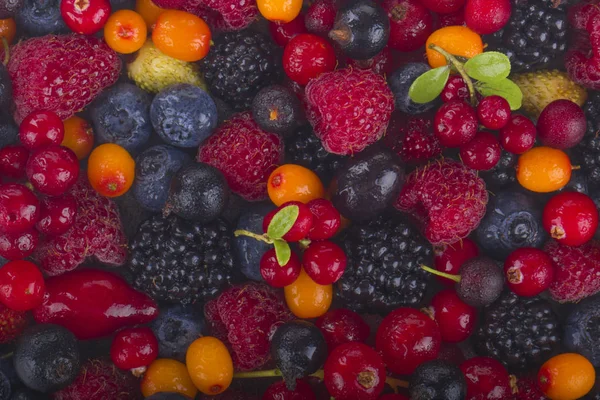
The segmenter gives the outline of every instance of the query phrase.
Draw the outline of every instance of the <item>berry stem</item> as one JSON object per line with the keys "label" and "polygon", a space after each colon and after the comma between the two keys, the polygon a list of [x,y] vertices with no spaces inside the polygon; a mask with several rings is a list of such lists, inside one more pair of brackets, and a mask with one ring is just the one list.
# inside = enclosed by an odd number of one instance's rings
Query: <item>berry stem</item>
{"label": "berry stem", "polygon": [[430,44],[429,48],[441,54],[446,58],[447,62],[451,63],[454,67],[459,73],[467,85],[469,90],[471,106],[476,107],[476,102],[475,91],[473,83],[471,79],[468,75],[464,69],[463,64],[455,57],[451,54],[440,47],[434,44]]}
{"label": "berry stem", "polygon": [[421,265],[421,268],[426,271],[435,275],[437,275],[454,281],[458,284],[461,280],[461,276],[459,275],[450,274],[440,271],[436,270],[424,265]]}
{"label": "berry stem", "polygon": [[272,244],[275,242],[269,236],[265,234],[261,235],[245,230],[241,229],[234,231],[235,238],[236,237],[243,236],[247,236],[253,238],[257,240],[262,241],[268,244]]}
{"label": "berry stem", "polygon": [[6,66],[8,64],[10,57],[10,52],[8,43],[5,37],[3,35],[1,38],[4,50],[4,57],[3,64]]}
{"label": "berry stem", "polygon": [[398,388],[408,388],[410,384],[406,381],[390,377],[386,377],[386,381],[385,382],[393,389],[395,393],[398,393]]}

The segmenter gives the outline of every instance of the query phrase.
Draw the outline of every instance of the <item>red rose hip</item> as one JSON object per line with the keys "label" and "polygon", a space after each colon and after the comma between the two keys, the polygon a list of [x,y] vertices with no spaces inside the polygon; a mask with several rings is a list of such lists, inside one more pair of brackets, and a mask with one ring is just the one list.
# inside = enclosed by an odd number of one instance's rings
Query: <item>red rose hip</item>
{"label": "red rose hip", "polygon": [[314,216],[307,205],[298,201],[291,201],[281,205],[281,206],[267,214],[263,220],[263,231],[267,234],[269,225],[276,214],[280,212],[283,209],[289,206],[297,206],[299,213],[297,218],[290,230],[281,238],[289,242],[296,242],[305,238],[308,234],[313,225]]}
{"label": "red rose hip", "polygon": [[353,311],[342,308],[329,311],[318,319],[315,324],[321,331],[327,343],[328,349],[330,351],[342,344],[350,342],[365,342],[370,334],[370,329],[368,324],[364,321],[360,315]]}
{"label": "red rose hip", "polygon": [[75,183],[79,175],[79,162],[73,151],[66,147],[53,145],[45,148],[34,151],[29,158],[26,169],[27,176],[35,189],[44,194],[51,196],[58,196],[63,194],[69,190]]}
{"label": "red rose hip", "polygon": [[[436,270],[453,275],[458,275],[461,267],[464,262],[479,255],[479,250],[475,242],[468,238],[465,238],[459,241],[441,248],[437,248],[435,252],[434,265]],[[439,281],[448,286],[454,287],[457,282],[444,277],[435,275]]]}
{"label": "red rose hip", "polygon": [[339,229],[341,225],[341,216],[339,212],[328,199],[315,199],[306,204],[314,216],[312,227],[307,236],[311,240],[324,240],[333,237]]}
{"label": "red rose hip", "polygon": [[504,271],[508,287],[519,296],[529,297],[538,295],[547,289],[554,279],[554,269],[551,258],[543,250],[527,247],[514,250],[506,259],[504,265]]}
{"label": "red rose hip", "polygon": [[448,147],[459,147],[468,143],[476,136],[477,132],[478,123],[475,111],[467,102],[457,100],[445,103],[439,108],[435,115],[434,122],[434,131],[443,146]]}
{"label": "red rose hip", "polygon": [[13,183],[9,184],[0,184],[0,232],[13,234],[25,232],[33,227],[38,220],[40,215],[40,202],[33,192],[25,186],[20,184]]}
{"label": "red rose hip", "polygon": [[29,151],[23,146],[10,145],[0,149],[0,176],[15,179],[22,179],[25,175],[25,170],[27,161],[29,157]]}
{"label": "red rose hip", "polygon": [[577,192],[564,192],[556,195],[550,199],[544,208],[542,218],[542,222],[545,230],[556,240],[562,244],[570,246],[579,246],[587,242],[592,239],[598,226],[598,210],[593,200],[587,195]]}
{"label": "red rose hip", "polygon": [[91,35],[99,31],[106,23],[111,13],[111,6],[109,0],[62,0],[60,4],[61,15],[67,26],[73,31],[80,34]]}
{"label": "red rose hip", "polygon": [[40,218],[35,227],[42,233],[49,235],[57,236],[63,234],[72,226],[75,221],[77,210],[77,203],[74,197],[69,194],[58,197],[46,197],[41,200],[41,207]]}
{"label": "red rose hip", "polygon": [[304,251],[302,263],[307,274],[319,285],[328,285],[334,283],[340,279],[347,265],[347,258],[345,253],[339,246],[332,242],[328,241],[314,242]]}
{"label": "red rose hip", "polygon": [[522,154],[531,149],[535,143],[537,132],[536,127],[530,119],[522,115],[513,115],[505,126],[499,131],[499,139],[502,146],[508,152],[515,154]]}
{"label": "red rose hip", "polygon": [[114,338],[111,346],[110,353],[111,358],[114,364],[120,369],[129,370],[148,366],[153,361],[158,357],[158,342],[152,330],[147,327],[140,327],[138,328],[127,328],[119,332]]}
{"label": "red rose hip", "polygon": [[18,260],[23,259],[31,255],[37,246],[39,239],[39,233],[34,229],[27,230],[29,231],[18,233],[7,233],[0,235],[0,257],[10,260]]}
{"label": "red rose hip", "polygon": [[477,135],[468,143],[460,148],[460,155],[461,159],[466,166],[478,170],[489,170],[496,166],[501,157],[502,150],[496,136],[489,132],[482,131],[477,133]]}
{"label": "red rose hip", "polygon": [[21,260],[7,262],[0,270],[0,301],[9,308],[16,311],[25,311],[33,309],[41,305],[45,291],[45,285],[43,276],[38,267],[29,261]]}
{"label": "red rose hip", "polygon": [[493,95],[486,97],[480,101],[477,107],[477,113],[479,121],[488,129],[497,130],[505,126],[509,121],[511,114],[510,106],[507,100],[500,96]]}
{"label": "red rose hip", "polygon": [[283,68],[288,77],[301,85],[306,85],[310,79],[316,78],[323,73],[333,71],[336,66],[336,58],[334,49],[326,40],[316,35],[310,34],[299,34],[290,40],[284,49],[283,58]]}
{"label": "red rose hip", "polygon": [[50,111],[36,111],[26,116],[19,126],[19,138],[24,147],[30,150],[36,149],[53,145],[61,145],[65,134],[63,122],[58,115]]}
{"label": "red rose hip", "polygon": [[290,285],[299,277],[302,267],[298,256],[292,251],[290,259],[286,264],[282,266],[278,263],[275,250],[270,248],[262,257],[260,261],[260,273],[266,283],[273,287],[280,288]]}
{"label": "red rose hip", "polygon": [[454,290],[446,289],[439,292],[432,298],[430,307],[428,309],[432,316],[438,324],[442,340],[445,342],[456,343],[466,340],[473,332],[476,326],[477,316],[477,309],[463,302],[458,296]]}

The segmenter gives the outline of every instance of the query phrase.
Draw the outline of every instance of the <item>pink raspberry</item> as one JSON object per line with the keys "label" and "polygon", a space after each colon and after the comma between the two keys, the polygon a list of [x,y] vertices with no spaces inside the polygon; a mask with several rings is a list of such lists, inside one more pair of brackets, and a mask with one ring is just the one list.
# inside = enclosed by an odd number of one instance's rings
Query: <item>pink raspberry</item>
{"label": "pink raspberry", "polygon": [[258,9],[255,0],[154,0],[155,4],[162,8],[182,10],[196,15],[205,20],[211,27],[214,31],[234,31],[241,30],[249,26],[258,17]]}
{"label": "pink raspberry", "polygon": [[394,206],[401,211],[407,212],[421,223],[423,232],[427,239],[434,245],[445,244],[450,244],[468,236],[470,232],[476,228],[485,214],[488,197],[484,181],[472,170],[461,163],[445,159],[428,164],[413,171],[408,177]]}
{"label": "pink raspberry", "polygon": [[272,171],[283,162],[284,152],[284,143],[278,135],[263,131],[252,118],[251,112],[245,112],[235,115],[223,124],[206,140],[200,145],[198,153],[197,160],[211,165],[220,170],[225,176],[231,190],[249,201],[258,201],[267,198],[267,180]]}
{"label": "pink raspberry", "polygon": [[593,0],[575,5],[569,11],[569,19],[575,29],[574,40],[574,45],[565,56],[565,66],[572,80],[590,89],[596,90],[600,90],[600,11],[597,0]]}
{"label": "pink raspberry", "polygon": [[402,121],[401,126],[395,127],[393,122],[384,139],[385,144],[390,148],[407,164],[417,165],[425,163],[429,160],[442,154],[442,147],[437,137],[433,132],[432,123],[430,119],[412,117],[407,121]]}
{"label": "pink raspberry", "polygon": [[127,258],[127,240],[121,222],[117,205],[110,199],[102,196],[92,189],[88,182],[87,177],[80,177],[70,193],[75,197],[78,207],[78,212],[73,226],[65,233],[59,236],[48,236],[37,246],[34,256],[43,270],[50,276],[58,275],[74,269],[81,264],[89,257],[93,257],[102,263],[117,266],[123,265]]}
{"label": "pink raspberry", "polygon": [[306,88],[306,94],[307,116],[314,129],[316,135],[320,138],[325,149],[329,152],[342,155],[350,155],[362,151],[369,145],[379,140],[386,131],[394,106],[394,97],[384,78],[370,70],[350,67],[323,74],[309,82]]}
{"label": "pink raspberry", "polygon": [[205,315],[211,329],[211,334],[220,339],[231,349],[232,357],[236,370],[253,370],[264,366],[270,359],[270,340],[278,326],[294,318],[292,314],[287,307],[281,293],[264,284],[256,283],[248,283],[243,285],[233,287],[225,291],[216,299],[205,304]]}

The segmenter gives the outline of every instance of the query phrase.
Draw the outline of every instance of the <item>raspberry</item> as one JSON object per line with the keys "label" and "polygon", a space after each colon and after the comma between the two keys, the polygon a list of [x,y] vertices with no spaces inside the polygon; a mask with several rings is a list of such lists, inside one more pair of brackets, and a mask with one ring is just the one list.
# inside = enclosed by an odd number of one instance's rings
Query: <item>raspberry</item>
{"label": "raspberry", "polygon": [[256,19],[258,12],[256,1],[234,0],[157,0],[153,2],[160,7],[167,9],[176,9],[186,11],[198,16],[207,22],[214,31],[234,31],[241,30],[247,27]]}
{"label": "raspberry", "polygon": [[359,152],[382,137],[388,125],[394,106],[394,97],[384,78],[370,70],[363,70],[349,67],[332,72],[323,74],[317,78],[310,81],[306,88],[307,116],[316,134],[321,140],[325,149],[333,154],[350,155]]}
{"label": "raspberry", "polygon": [[14,116],[15,120],[18,124],[33,111],[54,111],[63,121],[85,107],[104,89],[117,81],[121,68],[121,61],[115,52],[102,40],[89,36],[73,35],[56,36],[52,35],[34,38],[21,42],[11,48],[8,69],[13,85],[13,93],[16,110]]}
{"label": "raspberry", "polygon": [[568,302],[577,302],[600,291],[600,282],[597,278],[600,273],[600,241],[593,240],[579,247],[573,247],[560,244],[552,239],[545,245],[544,249],[551,258],[555,268],[555,275],[554,280],[549,289],[551,295],[553,299],[561,303]]}
{"label": "raspberry", "polygon": [[270,359],[270,340],[278,326],[294,318],[280,293],[275,291],[266,285],[257,283],[249,283],[239,286],[235,286],[225,291],[216,299],[205,304],[205,315],[211,329],[211,334],[220,339],[230,348],[232,357],[236,370],[253,370],[264,366]]}
{"label": "raspberry", "polygon": [[19,311],[15,311],[0,303],[0,344],[9,343],[21,335],[27,324],[26,313]]}
{"label": "raspberry", "polygon": [[519,378],[516,385],[518,390],[513,395],[513,400],[548,400],[548,398],[543,394],[536,381],[536,379],[528,377],[523,378]]}
{"label": "raspberry", "polygon": [[439,156],[442,152],[442,148],[438,138],[433,134],[432,121],[421,118],[411,117],[406,124],[398,129],[388,129],[388,133],[384,139],[385,144],[395,152],[406,164],[422,164],[433,158]]}
{"label": "raspberry", "polygon": [[198,161],[208,163],[221,171],[225,176],[231,190],[249,201],[258,201],[267,198],[267,180],[272,171],[283,161],[284,153],[284,145],[282,140],[278,135],[263,131],[252,118],[251,112],[244,112],[234,116],[223,124],[204,142],[200,146],[197,157]]}
{"label": "raspberry", "polygon": [[80,177],[70,193],[75,197],[78,207],[78,212],[73,226],[65,233],[59,236],[48,236],[37,246],[34,256],[43,270],[50,276],[55,276],[74,269],[85,261],[89,257],[94,257],[100,262],[115,266],[120,266],[124,264],[127,258],[127,240],[121,222],[117,205],[110,199],[102,196],[92,189],[86,177]]}
{"label": "raspberry", "polygon": [[486,211],[488,196],[484,181],[472,170],[460,163],[450,160],[442,160],[417,169],[408,176],[405,184],[394,206],[401,211],[408,212],[420,222],[425,236],[433,245],[444,244],[450,244],[468,236],[470,232],[478,226]]}
{"label": "raspberry", "polygon": [[572,80],[577,83],[590,89],[596,90],[600,90],[600,12],[595,0],[586,4],[584,3],[574,6],[569,15],[571,21],[577,31],[575,45],[565,56],[565,66]]}

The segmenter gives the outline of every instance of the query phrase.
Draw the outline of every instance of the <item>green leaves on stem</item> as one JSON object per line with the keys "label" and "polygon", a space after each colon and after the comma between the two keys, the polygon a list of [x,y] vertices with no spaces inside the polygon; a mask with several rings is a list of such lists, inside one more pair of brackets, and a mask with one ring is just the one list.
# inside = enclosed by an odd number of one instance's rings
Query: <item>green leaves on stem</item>
{"label": "green leaves on stem", "polygon": [[289,245],[285,240],[281,239],[276,239],[273,243],[278,264],[281,266],[285,266],[289,261],[291,257],[291,249]]}
{"label": "green leaves on stem", "polygon": [[443,66],[428,71],[418,77],[413,83],[409,89],[409,96],[413,102],[421,104],[428,103],[436,99],[440,95],[443,90],[450,75],[450,70],[449,66]]}

